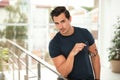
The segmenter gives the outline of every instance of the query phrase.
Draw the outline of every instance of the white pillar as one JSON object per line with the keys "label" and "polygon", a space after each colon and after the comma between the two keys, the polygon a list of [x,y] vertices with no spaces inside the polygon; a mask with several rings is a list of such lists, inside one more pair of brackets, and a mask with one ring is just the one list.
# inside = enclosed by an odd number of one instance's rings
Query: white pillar
{"label": "white pillar", "polygon": [[112,31],[111,26],[111,0],[102,0],[100,1],[99,10],[99,26],[98,33],[99,31],[98,38],[98,47],[101,60],[101,65],[104,66],[108,66],[108,52],[109,54],[108,49],[110,44],[111,36],[111,29]]}
{"label": "white pillar", "polygon": [[99,11],[99,27],[98,31],[99,29],[98,40],[98,45],[99,53],[101,58],[101,62],[102,66],[109,67],[108,57],[109,51],[109,47],[112,45],[111,42],[112,39],[114,34],[113,33],[114,29],[113,25],[116,20],[117,16],[120,16],[120,9],[119,11],[120,4],[119,6],[120,0],[100,0]]}

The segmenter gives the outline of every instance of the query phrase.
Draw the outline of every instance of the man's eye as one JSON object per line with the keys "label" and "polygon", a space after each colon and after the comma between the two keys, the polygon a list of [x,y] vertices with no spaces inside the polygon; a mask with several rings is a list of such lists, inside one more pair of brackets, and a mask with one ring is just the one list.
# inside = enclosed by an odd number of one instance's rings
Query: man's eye
{"label": "man's eye", "polygon": [[55,25],[58,25],[58,23],[55,23]]}
{"label": "man's eye", "polygon": [[62,23],[66,22],[64,21],[64,20],[60,22]]}

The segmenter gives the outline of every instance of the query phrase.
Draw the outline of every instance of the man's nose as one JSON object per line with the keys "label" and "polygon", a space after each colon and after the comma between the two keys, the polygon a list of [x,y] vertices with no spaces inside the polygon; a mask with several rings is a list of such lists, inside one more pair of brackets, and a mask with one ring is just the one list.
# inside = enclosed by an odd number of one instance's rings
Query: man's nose
{"label": "man's nose", "polygon": [[64,26],[63,25],[61,22],[59,25],[59,29],[60,29]]}

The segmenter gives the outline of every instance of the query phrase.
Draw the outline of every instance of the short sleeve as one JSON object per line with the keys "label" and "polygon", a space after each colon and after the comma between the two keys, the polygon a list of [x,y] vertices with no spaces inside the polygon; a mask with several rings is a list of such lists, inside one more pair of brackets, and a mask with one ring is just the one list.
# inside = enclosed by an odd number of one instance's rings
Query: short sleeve
{"label": "short sleeve", "polygon": [[85,38],[86,38],[89,43],[89,47],[90,46],[95,42],[93,37],[91,33],[86,29],[84,29]]}
{"label": "short sleeve", "polygon": [[53,58],[60,55],[61,53],[60,47],[58,43],[54,40],[51,40],[49,44],[49,53],[52,58]]}

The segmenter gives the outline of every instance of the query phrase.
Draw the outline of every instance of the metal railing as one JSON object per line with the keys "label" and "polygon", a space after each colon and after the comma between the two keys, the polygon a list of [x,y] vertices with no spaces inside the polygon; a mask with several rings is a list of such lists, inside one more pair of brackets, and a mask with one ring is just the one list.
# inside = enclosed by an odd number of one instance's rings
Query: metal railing
{"label": "metal railing", "polygon": [[[6,41],[9,49],[9,75],[10,75],[12,79],[7,79],[10,80],[42,80],[41,77],[42,77],[41,73],[42,69],[46,68],[47,70],[47,72],[44,71],[44,73],[47,73],[43,75],[46,77],[49,75],[50,76],[52,76],[52,74],[55,74],[56,76],[56,80],[57,80],[57,77],[61,77],[63,80],[67,80],[67,79],[60,75],[52,65],[42,59],[37,56],[33,54],[27,50],[23,48],[14,42],[10,40],[7,39]],[[33,64],[30,64],[33,62],[36,67],[35,69],[34,67],[34,69],[30,67],[32,65],[33,67]],[[51,72],[53,73],[48,74],[47,75],[48,69]],[[51,77],[49,77],[49,79],[47,80],[51,80]],[[46,80],[45,78],[44,80]]]}

